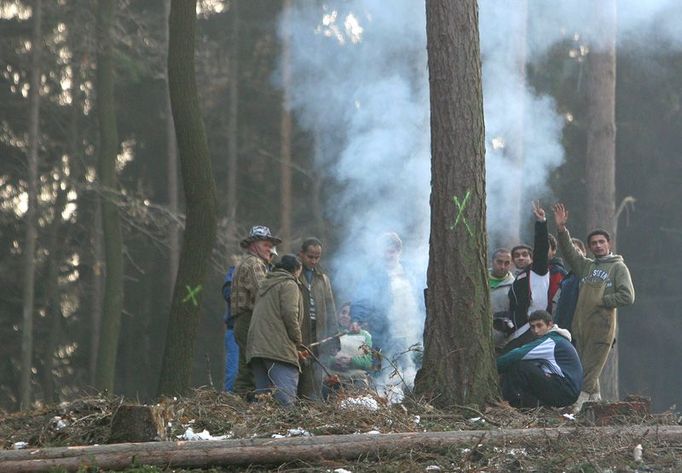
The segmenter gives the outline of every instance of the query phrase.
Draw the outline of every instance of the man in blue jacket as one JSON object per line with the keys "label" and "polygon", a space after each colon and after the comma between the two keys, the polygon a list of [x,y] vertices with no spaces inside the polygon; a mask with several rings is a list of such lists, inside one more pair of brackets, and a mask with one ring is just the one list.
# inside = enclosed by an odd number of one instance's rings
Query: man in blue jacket
{"label": "man in blue jacket", "polygon": [[577,399],[582,388],[583,372],[578,354],[570,342],[571,338],[570,333],[554,324],[550,313],[544,310],[536,310],[529,317],[530,330],[536,338],[530,342],[497,358],[497,368],[502,377],[502,395],[513,407],[537,407],[538,405],[560,407],[572,405]]}

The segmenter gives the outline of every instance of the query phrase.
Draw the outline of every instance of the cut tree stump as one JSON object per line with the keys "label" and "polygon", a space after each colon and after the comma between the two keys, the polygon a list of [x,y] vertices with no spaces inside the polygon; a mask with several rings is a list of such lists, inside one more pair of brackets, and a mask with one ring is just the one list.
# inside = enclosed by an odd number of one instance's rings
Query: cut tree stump
{"label": "cut tree stump", "polygon": [[636,396],[628,396],[624,401],[608,402],[586,402],[583,407],[585,417],[590,420],[596,425],[601,426],[636,423],[636,422],[650,415],[650,399]]}
{"label": "cut tree stump", "polygon": [[360,434],[272,439],[251,439],[214,441],[135,443],[113,445],[30,449],[15,451],[0,451],[0,471],[4,473],[19,473],[44,472],[56,469],[63,471],[77,471],[81,468],[97,467],[104,470],[121,470],[134,465],[153,465],[168,468],[204,468],[232,465],[277,465],[294,461],[313,463],[328,460],[344,460],[401,454],[411,450],[426,451],[446,450],[455,447],[469,447],[484,442],[508,446],[543,440],[555,441],[563,437],[609,436],[614,437],[623,435],[641,442],[645,439],[652,439],[656,442],[682,442],[682,426],[628,426],[624,427],[555,428],[510,429],[503,430],[378,434]]}
{"label": "cut tree stump", "polygon": [[150,442],[167,440],[166,427],[168,421],[165,409],[159,406],[121,405],[115,413],[112,420],[110,437],[108,443]]}

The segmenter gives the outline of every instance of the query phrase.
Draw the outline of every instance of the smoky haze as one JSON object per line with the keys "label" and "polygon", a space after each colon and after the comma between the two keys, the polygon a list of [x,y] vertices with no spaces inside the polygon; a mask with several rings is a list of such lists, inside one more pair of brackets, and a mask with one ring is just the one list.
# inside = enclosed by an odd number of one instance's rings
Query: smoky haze
{"label": "smoky haze", "polygon": [[[292,71],[290,106],[301,126],[313,135],[319,150],[316,163],[323,175],[337,183],[338,192],[328,196],[326,214],[340,234],[340,245],[331,262],[335,288],[342,298],[351,298],[360,279],[380,260],[379,236],[386,232],[397,232],[403,240],[403,263],[412,282],[419,309],[416,314],[399,311],[391,314],[392,326],[414,326],[414,335],[408,342],[420,342],[424,315],[420,291],[425,285],[428,260],[430,171],[429,104],[424,2],[367,0],[339,1],[316,4],[298,1],[280,21],[280,39],[287,37],[290,45],[289,63]],[[601,27],[592,23],[594,4],[585,0],[556,2],[528,1],[527,10],[518,7],[522,2],[480,1],[479,15],[482,59],[486,140],[487,223],[492,246],[512,245],[530,237],[522,231],[530,217],[530,200],[540,197],[552,197],[547,178],[564,161],[563,126],[572,119],[570,113],[559,111],[553,98],[536,92],[526,81],[525,65],[538,61],[559,41],[575,42],[571,57],[578,61],[601,43]],[[672,47],[681,46],[680,9],[674,0],[620,1],[618,15],[621,43],[647,45],[655,37]],[[520,217],[510,229],[510,216],[520,208]]]}

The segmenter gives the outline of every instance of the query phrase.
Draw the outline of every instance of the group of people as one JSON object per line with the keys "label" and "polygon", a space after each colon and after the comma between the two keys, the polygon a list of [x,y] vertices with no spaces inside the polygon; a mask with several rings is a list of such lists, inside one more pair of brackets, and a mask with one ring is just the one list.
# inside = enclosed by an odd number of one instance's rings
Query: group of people
{"label": "group of people", "polygon": [[[538,203],[534,203],[535,228],[534,245],[518,245],[509,250],[502,247],[493,253],[488,277],[493,313],[493,336],[497,353],[497,369],[501,376],[502,397],[515,407],[535,407],[539,405],[562,407],[572,405],[575,411],[579,411],[584,402],[601,400],[599,379],[615,340],[617,320],[616,309],[634,303],[634,290],[629,271],[621,256],[611,253],[611,237],[607,231],[600,229],[592,231],[587,237],[587,245],[594,258],[588,258],[585,246],[579,239],[572,238],[567,228],[568,212],[563,204],[557,203],[553,209],[558,238],[548,233],[546,214]],[[570,271],[566,269],[561,258],[557,257],[557,250],[561,251]]]}
{"label": "group of people", "polygon": [[[227,302],[226,361],[225,389],[240,394],[270,392],[281,405],[290,406],[299,398],[314,400],[326,398],[335,386],[346,384],[367,386],[379,370],[383,349],[396,345],[409,346],[408,340],[421,339],[422,329],[416,317],[408,317],[409,323],[397,322],[390,314],[418,311],[411,283],[399,261],[402,243],[396,234],[390,233],[383,237],[384,255],[380,260],[381,271],[367,271],[368,280],[358,283],[353,303],[344,303],[337,314],[330,278],[318,267],[324,247],[318,238],[304,239],[298,254],[283,255],[275,265],[271,264],[281,238],[273,236],[268,226],[254,226],[240,244],[246,254],[226,275],[223,293]],[[587,246],[594,257],[588,259],[585,244],[571,237],[567,228],[568,212],[561,203],[553,207],[557,238],[549,233],[546,215],[538,203],[533,203],[534,227],[534,246],[523,244],[494,251],[488,278],[493,316],[493,333],[503,397],[515,407],[572,406],[577,412],[587,400],[601,400],[599,378],[615,339],[616,327],[616,308],[634,303],[634,290],[629,272],[622,257],[611,252],[611,236],[604,230],[594,230],[587,237]],[[559,250],[567,264],[557,256]]]}
{"label": "group of people", "polygon": [[272,264],[280,238],[273,236],[269,228],[264,226],[254,226],[240,245],[245,251],[245,255],[238,264],[228,270],[223,288],[223,294],[228,305],[225,318],[227,329],[225,337],[226,361],[225,390],[244,395],[270,392],[282,406],[291,406],[299,397],[317,401],[327,396],[329,389],[333,389],[341,383],[363,384],[376,365],[372,349],[372,337],[366,329],[368,321],[362,311],[351,316],[350,303],[343,304],[337,316],[333,292],[329,277],[321,271],[318,264],[322,255],[322,242],[316,238],[305,238],[297,255],[289,254],[282,256],[276,264]]}

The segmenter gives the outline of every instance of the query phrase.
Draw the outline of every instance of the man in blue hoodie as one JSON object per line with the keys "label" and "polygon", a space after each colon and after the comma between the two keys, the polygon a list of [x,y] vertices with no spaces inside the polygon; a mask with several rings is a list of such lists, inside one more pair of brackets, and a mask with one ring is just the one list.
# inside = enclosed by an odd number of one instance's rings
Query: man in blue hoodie
{"label": "man in blue hoodie", "polygon": [[583,372],[578,354],[570,342],[571,336],[568,331],[554,325],[551,314],[544,310],[536,310],[529,317],[530,330],[536,339],[497,358],[497,368],[502,377],[502,395],[513,407],[536,407],[540,405],[544,406],[563,407],[571,405],[576,401],[582,388]]}

